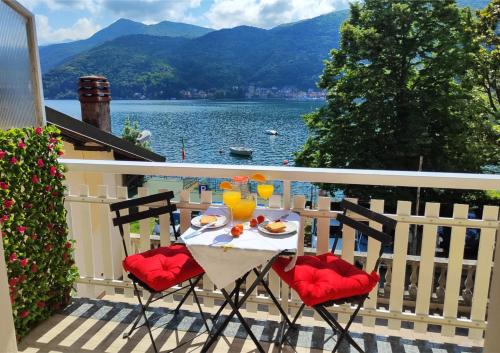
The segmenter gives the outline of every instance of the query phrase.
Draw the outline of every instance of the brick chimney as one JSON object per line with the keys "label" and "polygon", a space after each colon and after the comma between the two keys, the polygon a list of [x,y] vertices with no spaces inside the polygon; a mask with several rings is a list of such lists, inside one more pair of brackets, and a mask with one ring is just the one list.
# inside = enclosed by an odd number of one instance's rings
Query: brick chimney
{"label": "brick chimney", "polygon": [[106,77],[100,76],[83,76],[79,78],[79,89],[78,89],[82,120],[87,123],[92,125],[104,131],[111,133],[111,127],[110,106],[111,96],[109,87],[109,83]]}

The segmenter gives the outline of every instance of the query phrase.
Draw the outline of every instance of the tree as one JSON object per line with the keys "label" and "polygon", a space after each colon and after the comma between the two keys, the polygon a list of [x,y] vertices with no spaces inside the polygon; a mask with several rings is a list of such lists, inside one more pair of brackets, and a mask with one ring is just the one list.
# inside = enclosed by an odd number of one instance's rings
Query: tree
{"label": "tree", "polygon": [[[447,172],[476,172],[492,158],[491,151],[495,148],[491,121],[486,117],[487,109],[484,99],[477,95],[471,75],[479,45],[474,39],[475,18],[468,8],[459,9],[453,0],[365,0],[363,4],[357,3],[351,5],[351,18],[341,26],[341,47],[331,51],[331,59],[326,62],[319,86],[327,91],[327,105],[304,117],[311,134],[302,149],[296,155],[296,165],[319,167],[406,170],[418,170],[420,155],[423,159],[423,170]],[[364,198],[377,197],[393,200],[398,199],[415,200],[415,188],[385,188],[342,186],[347,194]],[[422,199],[431,198],[432,191],[422,190]],[[325,184],[324,188],[332,190],[335,186]]]}
{"label": "tree", "polygon": [[141,133],[141,131],[138,126],[138,122],[136,120],[133,125],[131,124],[130,120],[127,116],[124,123],[124,126],[122,132],[122,138],[134,144],[139,146],[150,150],[151,149],[149,141],[142,141],[142,142],[137,140]]}
{"label": "tree", "polygon": [[477,26],[477,39],[480,45],[479,51],[477,57],[477,64],[478,68],[477,72],[480,86],[487,98],[492,112],[498,122],[500,111],[500,50],[499,46],[500,42],[499,30],[500,22],[500,0],[492,0],[485,9],[478,12],[479,20]]}

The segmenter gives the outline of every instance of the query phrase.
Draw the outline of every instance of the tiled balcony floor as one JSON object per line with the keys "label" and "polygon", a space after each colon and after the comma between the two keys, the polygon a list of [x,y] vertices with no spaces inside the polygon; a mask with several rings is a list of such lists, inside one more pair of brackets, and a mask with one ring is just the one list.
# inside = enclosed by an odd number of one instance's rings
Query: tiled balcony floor
{"label": "tiled balcony floor", "polygon": [[[134,320],[137,313],[134,298],[127,298],[123,296],[108,296],[103,300],[77,299],[62,313],[54,316],[31,332],[19,345],[19,351],[25,353],[43,353],[104,352],[115,353],[138,352],[153,352],[147,331],[143,327],[135,332],[129,340],[123,339],[122,335]],[[368,352],[419,353],[453,353],[464,352],[477,353],[482,352],[481,342],[471,342],[465,337],[448,338],[448,341],[438,333],[428,333],[420,336],[411,330],[390,331],[384,327],[366,328],[358,324],[353,324],[353,336],[362,347]],[[164,306],[152,308],[151,320],[154,324],[154,335],[161,353],[182,345],[176,352],[199,352],[207,336],[201,319],[192,306],[186,305],[184,311],[174,318],[166,308],[174,304],[154,303]],[[307,317],[301,320],[300,330],[292,335],[290,340],[295,347],[285,345],[281,352],[328,352],[334,347],[336,337],[332,337],[332,331],[320,322]],[[212,348],[212,352],[256,352],[255,346],[235,318],[225,331],[225,335]],[[255,314],[244,312],[251,320],[252,329],[267,352],[280,352],[279,348],[271,342],[277,333],[279,317],[262,312]],[[345,345],[339,351],[343,353],[356,352]]]}

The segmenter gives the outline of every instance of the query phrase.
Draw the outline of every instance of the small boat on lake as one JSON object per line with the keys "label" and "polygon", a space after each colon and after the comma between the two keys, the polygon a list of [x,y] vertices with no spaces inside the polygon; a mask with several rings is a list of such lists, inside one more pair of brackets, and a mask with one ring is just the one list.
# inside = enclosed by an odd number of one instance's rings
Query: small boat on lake
{"label": "small boat on lake", "polygon": [[276,130],[271,130],[272,129],[268,130],[265,130],[266,134],[275,136],[279,134],[278,133]]}
{"label": "small boat on lake", "polygon": [[230,153],[234,155],[240,156],[249,157],[252,155],[253,151],[254,150],[243,147],[230,147]]}

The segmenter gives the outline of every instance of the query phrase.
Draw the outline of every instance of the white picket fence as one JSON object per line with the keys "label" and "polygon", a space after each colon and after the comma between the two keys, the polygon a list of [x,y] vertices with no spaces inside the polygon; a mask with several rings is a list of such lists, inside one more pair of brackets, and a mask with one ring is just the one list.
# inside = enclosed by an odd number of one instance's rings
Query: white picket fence
{"label": "white picket fence", "polygon": [[[424,216],[411,215],[411,202],[398,200],[396,214],[385,214],[398,221],[395,237],[394,254],[385,255],[382,267],[384,271],[382,288],[375,288],[360,313],[365,326],[374,326],[376,318],[387,319],[389,329],[399,330],[403,322],[412,322],[415,331],[426,333],[429,325],[439,325],[444,336],[455,336],[457,327],[468,329],[470,339],[481,340],[486,326],[486,313],[499,211],[499,206],[484,206],[482,219],[468,219],[468,205],[455,204],[452,218],[439,217],[440,203],[426,203]],[[276,180],[283,180],[284,197],[272,196],[269,207],[289,209],[300,214],[299,253],[314,251],[319,254],[329,251],[330,219],[335,218],[338,212],[330,210],[330,198],[320,197],[315,209],[305,209],[305,196],[290,196],[290,181],[340,182],[348,184],[390,185],[474,189],[489,189],[500,188],[500,177],[465,174],[423,173],[329,170],[276,167],[185,165],[131,162],[63,160],[71,172],[121,173],[147,175],[207,177],[229,177],[240,174],[250,174],[258,170]],[[71,236],[77,241],[76,261],[82,276],[78,282],[79,295],[93,297],[105,290],[111,292],[116,288],[122,288],[127,296],[132,296],[132,287],[121,267],[123,255],[120,236],[112,225],[109,203],[127,198],[126,188],[119,187],[111,192],[106,185],[99,185],[97,195],[89,195],[89,185],[82,185],[79,190],[69,190],[66,199]],[[160,216],[160,237],[151,237],[149,220],[140,221],[140,234],[131,236],[129,228],[125,229],[127,246],[135,252],[148,250],[153,246],[170,244],[171,238],[168,216]],[[368,269],[372,269],[378,255],[379,244],[369,238],[367,254],[355,252],[355,231],[346,227],[343,234],[342,258],[350,262],[360,259]],[[206,210],[212,203],[211,191],[202,192],[200,203],[190,202],[188,190],[179,195],[180,225],[182,232],[189,227],[192,211]],[[280,300],[285,309],[293,313],[302,304],[296,294],[271,271],[269,275],[270,288]],[[480,229],[480,238],[478,260],[463,260],[466,228]],[[451,227],[450,254],[449,259],[435,258],[438,226]],[[423,226],[420,256],[407,256],[409,231],[414,224]],[[206,275],[199,291],[205,306],[214,306],[214,299],[223,298]],[[304,248],[304,225],[312,219],[317,219],[317,247],[313,250]],[[277,315],[278,311],[267,296],[260,292],[251,296],[245,310],[256,311],[258,304],[266,304],[270,314]],[[344,323],[352,309],[348,304],[331,308]],[[384,200],[371,200],[370,209],[379,212],[384,212]],[[140,188],[139,197],[147,194],[146,188]],[[246,281],[252,282],[254,277],[250,275]],[[110,192],[117,197],[109,197]]]}

